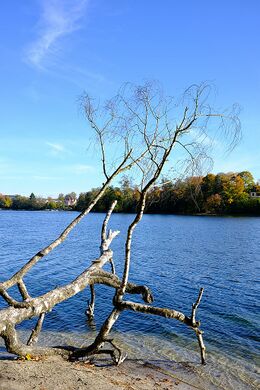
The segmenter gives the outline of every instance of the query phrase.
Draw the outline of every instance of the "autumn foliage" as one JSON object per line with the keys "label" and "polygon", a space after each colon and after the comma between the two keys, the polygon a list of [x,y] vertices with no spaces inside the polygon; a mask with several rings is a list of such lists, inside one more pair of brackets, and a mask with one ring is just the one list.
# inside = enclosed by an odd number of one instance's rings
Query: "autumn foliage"
{"label": "autumn foliage", "polygon": [[[247,171],[237,173],[219,173],[215,175],[210,173],[205,176],[195,176],[173,181],[164,178],[160,184],[152,188],[149,193],[146,210],[147,213],[169,213],[192,214],[204,213],[209,214],[245,214],[260,215],[260,186],[254,179],[251,173]],[[31,197],[26,197],[18,195],[13,199],[6,195],[0,195],[0,208],[5,209],[45,210],[43,209],[73,210],[82,211],[95,197],[99,189],[97,188],[80,194],[74,207],[66,207],[62,201],[60,195],[57,200],[48,198],[45,202],[43,198]],[[113,201],[118,200],[116,212],[132,213],[136,211],[136,207],[140,196],[138,188],[125,176],[119,186],[110,186],[95,207],[94,211],[101,212],[105,212]],[[259,197],[252,197],[251,192],[255,192]]]}

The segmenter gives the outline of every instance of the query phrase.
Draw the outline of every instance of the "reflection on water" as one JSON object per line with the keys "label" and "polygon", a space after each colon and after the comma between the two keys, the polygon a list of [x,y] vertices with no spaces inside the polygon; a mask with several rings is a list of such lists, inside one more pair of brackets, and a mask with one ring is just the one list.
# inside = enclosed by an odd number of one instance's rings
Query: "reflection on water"
{"label": "reflection on water", "polygon": [[[256,378],[255,368],[257,359],[259,335],[258,330],[259,319],[257,278],[260,258],[259,242],[260,232],[260,218],[201,217],[146,215],[134,235],[133,255],[131,267],[131,281],[149,285],[153,290],[156,306],[168,306],[190,315],[191,305],[196,299],[199,288],[203,285],[205,292],[197,314],[201,321],[208,352],[208,365],[203,369],[199,364],[199,352],[193,332],[175,321],[133,313],[123,313],[115,327],[116,337],[123,344],[130,357],[168,360],[192,363],[196,376],[210,378],[212,385],[227,389],[253,388]],[[29,259],[36,252],[54,239],[73,218],[76,213],[60,212],[55,213],[41,212],[0,212],[0,280],[7,278]],[[72,232],[67,241],[39,263],[26,279],[30,293],[35,296],[49,290],[57,285],[63,285],[79,274],[99,253],[100,227],[104,216],[100,214],[91,214]],[[95,327],[89,327],[84,313],[89,295],[89,291],[85,291],[54,308],[47,316],[44,326],[44,341],[49,340],[51,345],[58,338],[71,344],[84,342],[85,338],[94,338]],[[114,258],[118,273],[122,271],[124,239],[128,223],[132,220],[133,215],[112,215],[111,228],[121,230],[119,237],[113,242]],[[113,293],[108,287],[98,286],[96,290],[97,299],[95,323],[98,329],[110,310]],[[22,331],[33,328],[33,321],[28,321],[19,327]],[[135,301],[140,301],[140,297],[134,297]],[[0,300],[0,308],[4,304]],[[18,293],[13,291],[14,297]]]}

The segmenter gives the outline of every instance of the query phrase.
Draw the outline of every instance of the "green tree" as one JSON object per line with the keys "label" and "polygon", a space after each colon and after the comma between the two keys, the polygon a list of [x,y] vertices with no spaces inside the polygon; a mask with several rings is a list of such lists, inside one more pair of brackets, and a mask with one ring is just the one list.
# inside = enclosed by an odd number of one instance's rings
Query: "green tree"
{"label": "green tree", "polygon": [[205,199],[206,199],[212,195],[214,195],[216,192],[216,177],[214,174],[210,173],[203,177],[201,185],[201,189],[203,193]]}
{"label": "green tree", "polygon": [[28,203],[28,207],[31,209],[37,209],[37,204],[36,195],[35,197],[34,193],[31,193],[29,197]]}
{"label": "green tree", "polygon": [[57,208],[62,209],[64,209],[65,205],[64,201],[65,199],[64,195],[65,194],[61,193],[58,195]]}
{"label": "green tree", "polygon": [[137,204],[134,192],[134,187],[130,179],[125,175],[122,179],[120,183],[121,187],[120,189],[121,195],[120,193],[121,199],[121,210],[124,212],[131,212],[135,211],[136,204]]}
{"label": "green tree", "polygon": [[243,180],[244,184],[244,186],[247,192],[250,192],[253,188],[255,184],[254,181],[253,175],[248,171],[243,171],[239,173],[238,172],[239,177]]}
{"label": "green tree", "polygon": [[4,207],[7,208],[11,208],[12,204],[12,200],[9,196],[5,196],[4,203]]}
{"label": "green tree", "polygon": [[16,195],[14,199],[13,198],[13,203],[12,208],[15,209],[26,209],[24,210],[30,209],[30,202],[29,198],[20,195]]}
{"label": "green tree", "polygon": [[11,207],[12,203],[12,199],[5,195],[1,194],[0,195],[0,208],[7,209]]}
{"label": "green tree", "polygon": [[222,192],[225,203],[228,205],[232,204],[235,200],[242,196],[242,193],[243,195],[245,189],[244,182],[240,176],[234,173],[228,173],[230,174],[226,174],[223,178],[222,185]]}

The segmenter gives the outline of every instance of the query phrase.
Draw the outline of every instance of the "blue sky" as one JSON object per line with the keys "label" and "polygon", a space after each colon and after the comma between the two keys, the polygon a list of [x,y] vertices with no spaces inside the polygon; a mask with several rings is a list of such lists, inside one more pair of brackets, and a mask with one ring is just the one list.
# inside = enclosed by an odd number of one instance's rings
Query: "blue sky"
{"label": "blue sky", "polygon": [[260,134],[259,118],[260,102],[260,26],[259,22],[260,4],[259,0],[199,1],[151,0],[12,0],[2,2],[0,18],[0,48],[1,52],[0,71],[1,99],[0,112],[0,192],[7,194],[35,194],[44,196],[73,191],[79,193],[101,184],[103,180],[97,153],[88,147],[91,132],[79,108],[79,98],[84,90],[102,99],[113,96],[124,81],[139,83],[146,79],[155,79],[161,82],[168,95],[180,94],[190,84],[206,81],[214,84],[216,88],[215,106],[224,108],[236,102],[242,106],[241,116],[243,139],[237,148],[227,157],[215,155],[214,172],[250,170],[256,179],[260,179],[260,160],[259,156]]}

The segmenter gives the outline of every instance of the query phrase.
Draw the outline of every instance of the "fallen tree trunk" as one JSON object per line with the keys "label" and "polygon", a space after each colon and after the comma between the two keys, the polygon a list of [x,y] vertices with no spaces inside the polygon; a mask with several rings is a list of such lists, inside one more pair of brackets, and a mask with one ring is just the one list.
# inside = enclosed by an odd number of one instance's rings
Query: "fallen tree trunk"
{"label": "fallen tree trunk", "polygon": [[[102,267],[106,264],[111,262],[113,258],[113,252],[109,247],[113,240],[119,233],[119,231],[107,231],[106,227],[111,214],[117,202],[114,202],[109,211],[102,226],[102,239],[100,249],[101,253],[99,258],[95,259],[87,269],[71,282],[66,285],[56,288],[39,297],[31,298],[24,283],[21,279],[17,282],[23,301],[15,301],[7,292],[5,286],[9,283],[2,283],[0,286],[0,293],[10,307],[0,310],[0,336],[4,339],[7,351],[19,356],[45,356],[58,354],[67,359],[75,360],[81,357],[85,357],[100,353],[105,353],[110,354],[114,361],[118,364],[122,362],[122,352],[108,336],[111,327],[123,310],[131,310],[149,314],[153,314],[176,319],[191,327],[196,331],[198,328],[198,323],[190,318],[181,313],[174,310],[163,308],[158,308],[147,305],[153,302],[153,297],[150,289],[146,286],[137,285],[129,282],[126,285],[126,292],[130,294],[136,294],[141,295],[146,305],[137,304],[133,302],[125,301],[120,302],[114,301],[114,308],[110,320],[104,323],[95,342],[86,348],[78,348],[70,346],[64,347],[40,347],[36,346],[43,323],[45,315],[52,310],[54,306],[68,299],[82,291],[88,286],[92,287],[96,284],[103,284],[116,290],[120,288],[121,284],[120,278],[112,272],[103,271]],[[19,323],[34,317],[39,317],[35,328],[29,338],[27,344],[22,343],[19,339],[16,327]],[[113,349],[102,349],[105,341],[112,345]],[[92,302],[92,317],[94,314],[94,302]]]}

